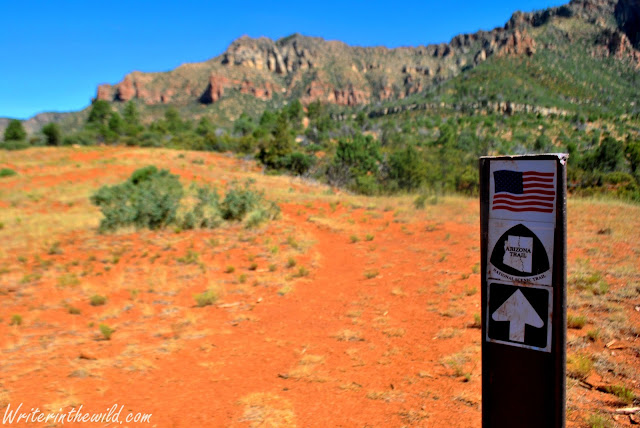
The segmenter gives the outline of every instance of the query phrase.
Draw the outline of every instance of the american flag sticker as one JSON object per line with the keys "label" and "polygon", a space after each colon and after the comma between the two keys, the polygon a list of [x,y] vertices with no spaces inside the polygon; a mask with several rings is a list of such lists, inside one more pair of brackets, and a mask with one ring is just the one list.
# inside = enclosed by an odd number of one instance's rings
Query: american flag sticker
{"label": "american flag sticker", "polygon": [[548,222],[554,222],[555,218],[556,180],[555,163],[545,161],[523,161],[519,162],[503,161],[492,162],[491,169],[491,199],[490,216],[494,218],[517,219]]}
{"label": "american flag sticker", "polygon": [[506,210],[514,212],[524,212],[528,211],[549,213],[553,212],[555,196],[554,173],[548,173],[533,171],[528,171],[520,172],[508,170],[500,170],[494,172],[494,179],[495,187],[492,205],[492,210]]}

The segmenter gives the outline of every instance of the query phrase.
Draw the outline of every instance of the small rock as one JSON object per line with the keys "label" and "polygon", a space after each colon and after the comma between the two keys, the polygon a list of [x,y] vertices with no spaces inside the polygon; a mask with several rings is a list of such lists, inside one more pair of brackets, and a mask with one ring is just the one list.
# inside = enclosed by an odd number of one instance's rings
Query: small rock
{"label": "small rock", "polygon": [[627,407],[625,408],[616,409],[614,413],[628,415],[632,415],[640,413],[640,407]]}

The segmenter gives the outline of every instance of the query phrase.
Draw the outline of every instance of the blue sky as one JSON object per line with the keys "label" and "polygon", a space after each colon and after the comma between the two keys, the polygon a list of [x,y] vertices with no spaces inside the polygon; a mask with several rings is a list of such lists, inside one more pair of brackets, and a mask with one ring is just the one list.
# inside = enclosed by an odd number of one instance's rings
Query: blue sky
{"label": "blue sky", "polygon": [[265,36],[275,39],[297,32],[361,46],[415,46],[449,41],[454,35],[502,26],[515,10],[530,11],[566,3],[558,0],[519,0],[487,2],[456,0],[446,2],[426,0],[371,1],[275,2],[247,0],[169,2],[165,1],[38,1],[23,0],[2,3],[3,14],[0,38],[0,117],[28,118],[40,112],[77,110],[88,106],[99,83],[116,83],[131,71],[166,71],[186,62],[202,61],[221,54],[234,39],[246,34],[253,37]]}

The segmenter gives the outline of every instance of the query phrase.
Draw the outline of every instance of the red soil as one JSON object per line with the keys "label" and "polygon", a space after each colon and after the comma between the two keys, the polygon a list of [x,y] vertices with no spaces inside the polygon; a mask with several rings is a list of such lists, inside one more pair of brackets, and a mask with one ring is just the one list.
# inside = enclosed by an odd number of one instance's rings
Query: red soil
{"label": "red soil", "polygon": [[[3,357],[0,373],[0,404],[55,411],[83,404],[84,412],[102,412],[116,403],[125,405],[125,411],[151,413],[151,427],[285,426],[318,427],[406,426],[479,427],[481,423],[480,330],[473,327],[474,315],[480,313],[479,237],[476,201],[471,200],[398,215],[395,208],[360,208],[344,203],[282,203],[283,218],[250,232],[238,225],[209,231],[120,233],[100,236],[94,230],[77,230],[58,237],[60,250],[26,254],[22,262],[15,261],[20,254],[12,254],[0,279],[0,347]],[[61,180],[102,180],[130,173],[130,166],[85,169],[76,174],[36,180],[39,185],[55,185]],[[196,307],[194,295],[212,287],[220,290],[221,298],[212,306]],[[239,161],[211,156],[206,159],[228,168],[244,168]],[[102,338],[97,325],[104,323],[116,329],[109,341]],[[109,298],[104,306],[91,306],[88,299],[96,293]],[[569,417],[569,426],[579,426],[585,417],[575,413]],[[9,325],[14,313],[23,316],[22,326]],[[175,168],[185,179],[193,176],[186,167]],[[89,154],[73,158],[74,162],[98,159]],[[140,152],[122,152],[111,155],[136,157]],[[296,192],[309,192],[307,185],[298,183]],[[590,404],[576,400],[576,409]],[[71,315],[70,306],[80,311]]]}

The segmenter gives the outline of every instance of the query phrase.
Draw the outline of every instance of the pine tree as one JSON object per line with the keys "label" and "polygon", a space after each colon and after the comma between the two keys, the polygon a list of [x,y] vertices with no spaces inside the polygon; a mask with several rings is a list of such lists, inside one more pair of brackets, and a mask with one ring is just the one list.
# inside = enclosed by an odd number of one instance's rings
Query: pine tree
{"label": "pine tree", "polygon": [[62,141],[62,133],[58,124],[51,122],[46,125],[42,128],[42,132],[46,139],[46,144],[49,146],[59,146]]}
{"label": "pine tree", "polygon": [[20,120],[16,119],[12,119],[9,123],[4,133],[4,141],[18,141],[26,139],[27,134]]}

